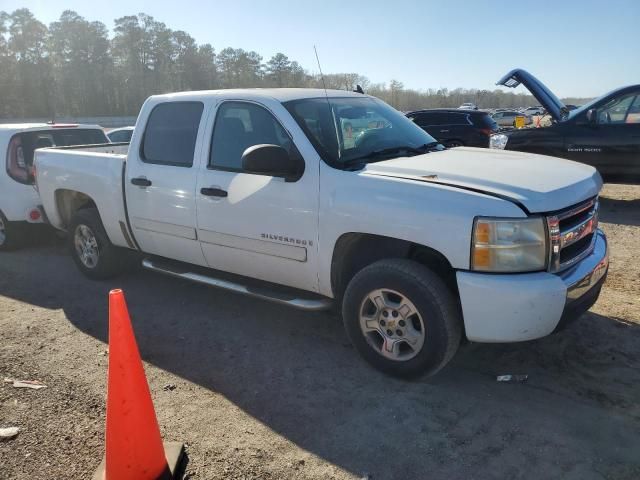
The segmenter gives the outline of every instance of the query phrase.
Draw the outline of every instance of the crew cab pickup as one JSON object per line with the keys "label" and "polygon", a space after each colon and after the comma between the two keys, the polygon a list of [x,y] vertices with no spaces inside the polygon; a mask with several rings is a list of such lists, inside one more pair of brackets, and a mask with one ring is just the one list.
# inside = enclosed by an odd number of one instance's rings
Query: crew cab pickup
{"label": "crew cab pickup", "polygon": [[596,167],[603,176],[612,179],[640,178],[640,84],[620,88],[606,94],[578,108],[565,105],[539,80],[525,70],[515,69],[505,75],[497,84],[508,87],[515,88],[521,84],[528,89],[546,110],[551,120],[549,124],[540,128],[526,128],[507,131],[493,136],[491,140],[491,148],[512,150],[556,156],[584,163]]}
{"label": "crew cab pickup", "polygon": [[150,97],[143,105],[127,153],[104,153],[115,146],[37,150],[37,186],[50,223],[69,232],[69,247],[76,264],[88,277],[101,279],[119,273],[123,258],[141,255],[146,269],[309,310],[339,307],[349,339],[368,362],[391,375],[412,376],[436,372],[452,358],[463,338],[477,342],[513,342],[535,339],[550,334],[570,318],[588,309],[597,299],[608,268],[607,240],[598,226],[598,195],[603,182],[593,167],[554,158],[515,152],[468,148],[446,149],[402,114],[376,98],[353,92],[295,89],[190,92]]}
{"label": "crew cab pickup", "polygon": [[7,250],[20,247],[25,239],[36,230],[43,228],[43,218],[39,198],[34,186],[33,167],[34,151],[39,148],[85,144],[101,144],[108,141],[101,127],[94,125],[32,123],[34,124],[0,124],[0,152],[6,160],[5,168],[0,170],[0,250]]}

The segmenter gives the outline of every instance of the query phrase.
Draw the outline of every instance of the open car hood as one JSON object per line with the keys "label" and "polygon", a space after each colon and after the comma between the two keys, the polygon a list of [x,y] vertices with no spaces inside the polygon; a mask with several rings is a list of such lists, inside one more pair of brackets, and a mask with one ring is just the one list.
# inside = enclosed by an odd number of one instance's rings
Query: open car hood
{"label": "open car hood", "polygon": [[529,91],[546,110],[552,117],[555,121],[561,121],[569,111],[563,103],[558,99],[556,95],[552,92],[541,82],[535,77],[528,72],[522,69],[514,69],[508,73],[495,84],[511,88],[515,88],[521,84],[525,86]]}

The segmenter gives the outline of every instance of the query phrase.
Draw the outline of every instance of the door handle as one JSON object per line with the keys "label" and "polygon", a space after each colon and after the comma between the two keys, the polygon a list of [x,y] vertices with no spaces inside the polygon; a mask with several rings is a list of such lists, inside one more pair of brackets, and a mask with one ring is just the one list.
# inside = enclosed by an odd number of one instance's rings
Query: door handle
{"label": "door handle", "polygon": [[449,130],[440,130],[440,133],[445,133],[449,132]]}
{"label": "door handle", "polygon": [[207,196],[222,197],[226,197],[228,196],[228,192],[219,188],[202,188],[200,192],[202,193],[200,194]]}
{"label": "door handle", "polygon": [[141,177],[131,178],[131,183],[134,185],[143,187],[147,187],[152,185],[151,181],[145,178]]}

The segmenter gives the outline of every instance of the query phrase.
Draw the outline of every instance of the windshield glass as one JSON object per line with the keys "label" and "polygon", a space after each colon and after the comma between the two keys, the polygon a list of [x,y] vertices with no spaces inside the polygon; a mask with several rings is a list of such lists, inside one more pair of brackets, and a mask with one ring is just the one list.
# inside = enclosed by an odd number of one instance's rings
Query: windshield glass
{"label": "windshield glass", "polygon": [[361,98],[348,97],[344,98],[316,98],[291,101],[284,104],[296,121],[305,132],[322,158],[332,166],[337,168],[358,167],[370,162],[425,153],[431,149],[444,149],[433,138],[401,113],[378,99],[365,96]]}

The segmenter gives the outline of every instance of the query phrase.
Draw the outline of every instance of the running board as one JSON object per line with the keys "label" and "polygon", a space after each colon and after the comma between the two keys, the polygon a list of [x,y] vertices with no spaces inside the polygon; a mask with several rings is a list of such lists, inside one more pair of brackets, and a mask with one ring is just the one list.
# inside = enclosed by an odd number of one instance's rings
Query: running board
{"label": "running board", "polygon": [[189,270],[189,266],[145,258],[142,262],[142,266],[146,269],[167,275],[219,288],[241,294],[246,295],[303,310],[310,311],[320,311],[330,309],[333,304],[332,300],[324,297],[308,298],[302,298],[288,292],[269,288],[268,286],[261,287],[244,285],[230,280],[219,278]]}

